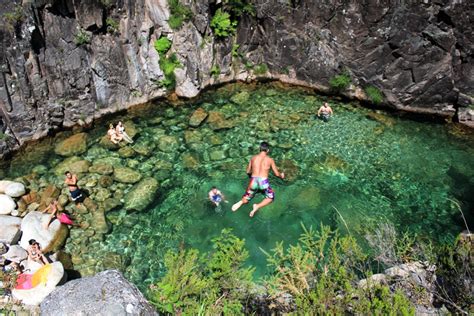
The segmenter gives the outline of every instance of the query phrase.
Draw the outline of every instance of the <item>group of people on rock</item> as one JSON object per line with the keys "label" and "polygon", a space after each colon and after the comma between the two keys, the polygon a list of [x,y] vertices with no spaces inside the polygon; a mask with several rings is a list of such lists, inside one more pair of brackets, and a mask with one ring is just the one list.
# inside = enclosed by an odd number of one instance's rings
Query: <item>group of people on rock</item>
{"label": "group of people on rock", "polygon": [[125,132],[125,128],[122,122],[120,120],[114,128],[114,124],[110,124],[107,133],[107,135],[111,142],[115,144],[119,144],[122,140],[126,141],[128,143],[133,143],[133,141],[131,137]]}

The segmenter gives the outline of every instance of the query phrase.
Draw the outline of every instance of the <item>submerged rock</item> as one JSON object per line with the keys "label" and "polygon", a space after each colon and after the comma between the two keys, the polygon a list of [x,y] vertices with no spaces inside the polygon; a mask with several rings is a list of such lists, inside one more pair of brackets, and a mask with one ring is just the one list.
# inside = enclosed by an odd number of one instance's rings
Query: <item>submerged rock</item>
{"label": "submerged rock", "polygon": [[193,127],[197,127],[201,125],[206,118],[208,117],[208,113],[202,108],[201,107],[194,111],[189,120],[189,122],[188,124]]}
{"label": "submerged rock", "polygon": [[136,155],[136,151],[129,146],[125,146],[127,147],[123,147],[118,150],[118,155],[119,153],[120,157],[126,158],[130,158]]}
{"label": "submerged rock", "polygon": [[280,172],[284,172],[286,180],[291,182],[296,180],[298,178],[300,171],[300,169],[296,163],[292,160],[288,159],[283,159],[279,164],[279,168]]}
{"label": "submerged rock", "polygon": [[112,165],[105,163],[95,163],[89,168],[89,172],[93,173],[97,173],[103,175],[108,175],[112,174],[114,170]]}
{"label": "submerged rock", "polygon": [[154,309],[135,286],[127,281],[120,272],[113,270],[109,270],[100,273],[92,277],[87,277],[70,281],[54,291],[41,303],[41,315],[48,316],[73,315],[158,315]]}
{"label": "submerged rock", "polygon": [[190,153],[184,153],[182,156],[182,164],[185,169],[197,170],[199,167],[200,166],[200,162],[198,156]]}
{"label": "submerged rock", "polygon": [[158,183],[154,178],[145,178],[134,186],[125,196],[125,208],[128,212],[132,210],[141,211],[143,210],[157,197]]}
{"label": "submerged rock", "polygon": [[207,122],[212,130],[220,130],[233,128],[235,126],[234,122],[225,119],[224,115],[222,113],[215,111],[211,111],[210,113],[209,111],[209,116]]}
{"label": "submerged rock", "polygon": [[130,168],[124,167],[116,167],[114,171],[114,180],[115,180],[122,183],[130,183],[132,184],[138,182],[142,177],[140,173]]}
{"label": "submerged rock", "polygon": [[54,150],[56,154],[63,156],[71,156],[81,154],[87,151],[87,133],[80,133],[72,136],[64,140],[57,144]]}
{"label": "submerged rock", "polygon": [[243,91],[236,94],[231,97],[231,101],[239,105],[243,105],[245,103],[249,101],[250,96],[249,92],[245,91]]}
{"label": "submerged rock", "polygon": [[174,152],[179,146],[178,140],[176,137],[172,136],[164,136],[160,137],[158,145],[159,149],[164,152]]}

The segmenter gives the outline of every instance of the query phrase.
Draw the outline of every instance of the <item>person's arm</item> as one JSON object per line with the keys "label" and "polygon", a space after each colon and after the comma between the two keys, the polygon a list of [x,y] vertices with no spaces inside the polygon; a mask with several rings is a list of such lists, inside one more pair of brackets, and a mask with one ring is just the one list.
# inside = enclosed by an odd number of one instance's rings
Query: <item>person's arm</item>
{"label": "person's arm", "polygon": [[272,170],[275,175],[276,176],[282,179],[284,179],[284,173],[282,172],[280,173],[273,159],[272,158],[271,166]]}
{"label": "person's arm", "polygon": [[320,107],[317,113],[317,114],[319,117],[322,109],[322,107]]}
{"label": "person's arm", "polygon": [[49,210],[50,206],[49,204],[41,213],[45,213]]}
{"label": "person's arm", "polygon": [[252,169],[252,160],[250,160],[247,167],[246,172],[249,176],[250,176]]}
{"label": "person's arm", "polygon": [[329,107],[330,113],[332,115],[333,115],[333,111],[331,107]]}
{"label": "person's arm", "polygon": [[213,202],[212,197],[212,192],[211,190],[208,194],[208,197],[211,202]]}

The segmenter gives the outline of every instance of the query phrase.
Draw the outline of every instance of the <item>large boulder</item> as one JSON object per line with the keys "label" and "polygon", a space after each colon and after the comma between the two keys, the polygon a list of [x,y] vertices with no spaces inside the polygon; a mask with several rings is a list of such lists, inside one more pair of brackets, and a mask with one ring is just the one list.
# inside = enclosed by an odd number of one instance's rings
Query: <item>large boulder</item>
{"label": "large boulder", "polygon": [[32,287],[28,289],[12,289],[12,296],[16,299],[21,300],[23,304],[30,305],[38,305],[55,289],[57,285],[63,278],[64,274],[64,270],[63,265],[59,262],[53,262],[55,263],[48,264],[44,266],[39,269],[32,275],[31,284]]}
{"label": "large boulder", "polygon": [[27,258],[28,255],[26,250],[20,246],[18,245],[13,245],[11,246],[10,246],[7,252],[2,255],[4,258],[10,261],[14,262],[19,263]]}
{"label": "large boulder", "polygon": [[156,311],[148,302],[140,291],[132,284],[127,281],[120,272],[113,270],[108,270],[91,277],[86,277],[70,281],[54,291],[41,303],[41,315],[46,316],[79,315],[157,315]]}
{"label": "large boulder", "polygon": [[125,196],[125,210],[129,211],[133,210],[140,211],[144,210],[156,197],[158,188],[158,181],[153,178],[145,178],[134,186]]}
{"label": "large boulder", "polygon": [[72,136],[62,141],[56,145],[55,149],[55,153],[62,156],[71,156],[80,154],[84,153],[87,149],[87,133],[80,133]]}
{"label": "large boulder", "polygon": [[118,167],[114,169],[114,180],[115,180],[122,183],[130,183],[132,184],[138,182],[142,177],[140,173],[130,168],[124,167]]}
{"label": "large boulder", "polygon": [[6,180],[0,180],[0,193],[4,194],[7,187],[8,186],[13,183],[14,183],[14,181]]}
{"label": "large boulder", "polygon": [[11,197],[20,197],[26,193],[25,185],[19,182],[12,182],[5,186],[3,193]]}
{"label": "large boulder", "polygon": [[0,215],[0,243],[13,244],[17,242],[19,238],[20,232],[21,218],[15,217],[14,216]]}
{"label": "large boulder", "polygon": [[197,127],[201,125],[204,120],[208,117],[208,113],[202,108],[200,107],[193,112],[189,120],[189,125],[193,127]]}
{"label": "large boulder", "polygon": [[19,244],[25,249],[29,247],[28,241],[31,239],[35,239],[40,245],[44,253],[51,251],[57,251],[63,246],[68,235],[69,230],[67,226],[62,224],[56,219],[52,221],[47,229],[44,228],[45,223],[49,220],[49,214],[45,214],[35,211],[34,211],[27,214],[23,219],[21,225],[22,237]]}
{"label": "large boulder", "polygon": [[11,213],[16,208],[16,204],[14,200],[9,196],[5,194],[0,194],[0,215],[7,215]]}

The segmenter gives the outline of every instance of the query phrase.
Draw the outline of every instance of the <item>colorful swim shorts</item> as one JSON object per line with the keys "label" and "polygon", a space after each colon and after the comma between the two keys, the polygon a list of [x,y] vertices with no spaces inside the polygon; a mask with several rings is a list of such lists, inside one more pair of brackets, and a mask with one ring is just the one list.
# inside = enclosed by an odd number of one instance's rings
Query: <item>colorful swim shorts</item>
{"label": "colorful swim shorts", "polygon": [[274,192],[269,183],[269,182],[268,178],[255,177],[251,177],[247,190],[243,197],[249,201],[252,199],[257,192],[261,192],[265,194],[265,197],[273,200],[274,198]]}

